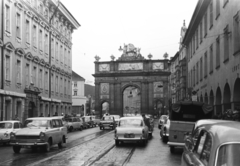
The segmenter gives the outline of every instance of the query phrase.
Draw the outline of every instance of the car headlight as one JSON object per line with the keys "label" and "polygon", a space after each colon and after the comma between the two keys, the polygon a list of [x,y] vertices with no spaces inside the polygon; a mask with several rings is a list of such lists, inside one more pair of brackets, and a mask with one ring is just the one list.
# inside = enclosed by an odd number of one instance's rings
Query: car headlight
{"label": "car headlight", "polygon": [[10,135],[10,139],[12,140],[16,139],[16,137],[15,133],[11,132]]}
{"label": "car headlight", "polygon": [[41,132],[39,136],[40,138],[40,140],[45,140],[45,133]]}

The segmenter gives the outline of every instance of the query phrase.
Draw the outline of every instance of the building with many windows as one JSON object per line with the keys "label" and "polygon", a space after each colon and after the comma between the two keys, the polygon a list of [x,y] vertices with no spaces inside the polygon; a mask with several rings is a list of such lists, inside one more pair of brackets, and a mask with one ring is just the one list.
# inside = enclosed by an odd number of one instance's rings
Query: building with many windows
{"label": "building with many windows", "polygon": [[239,77],[240,69],[240,5],[239,0],[199,0],[192,17],[189,27],[183,40],[183,44],[186,46],[187,52],[188,76],[188,88],[193,91],[197,92],[198,100],[213,105],[215,109],[215,114],[220,114],[229,109],[236,110],[240,110],[240,79]]}
{"label": "building with many windows", "polygon": [[72,36],[73,30],[81,26],[66,8],[60,1],[52,0],[3,0],[0,7],[1,16],[0,39],[1,70],[0,106],[1,104],[0,120],[6,120],[16,118],[23,120],[29,117],[40,116],[51,116],[55,114],[68,113],[71,111],[72,103],[71,79],[72,71]]}
{"label": "building with many windows", "polygon": [[87,97],[85,95],[85,79],[73,71],[72,72],[72,113],[77,115],[78,114],[85,115],[86,105]]}

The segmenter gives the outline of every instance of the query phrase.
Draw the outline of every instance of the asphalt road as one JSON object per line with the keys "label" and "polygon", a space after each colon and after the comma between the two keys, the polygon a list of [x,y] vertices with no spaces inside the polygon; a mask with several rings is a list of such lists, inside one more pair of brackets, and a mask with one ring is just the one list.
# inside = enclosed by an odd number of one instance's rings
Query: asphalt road
{"label": "asphalt road", "polygon": [[3,146],[5,145],[0,145],[0,166],[25,166],[27,165],[35,162],[55,155],[59,153],[67,150],[84,143],[88,141],[96,138],[109,132],[111,130],[107,131],[100,131],[98,127],[94,128],[92,128],[81,131],[75,131],[68,133],[68,137],[66,147],[67,148],[59,149],[57,145],[56,145],[52,147],[50,152],[48,153],[43,152],[39,149],[38,151],[34,152],[30,149],[21,149],[21,150],[20,154],[15,154],[13,151],[11,146],[9,145]]}
{"label": "asphalt road", "polygon": [[0,146],[0,166],[26,166],[24,165],[32,166],[155,166],[159,165],[174,166],[180,165],[181,159],[182,149],[177,150],[175,154],[171,154],[169,148],[167,144],[162,142],[159,133],[160,131],[157,127],[157,123],[155,123],[155,129],[154,127],[153,137],[149,140],[147,145],[145,146],[135,143],[124,143],[123,145],[116,147],[114,139],[114,134],[111,130],[107,130],[101,131],[98,127],[81,131],[76,131],[68,134],[68,140],[67,147],[63,149],[58,149],[58,147],[54,146],[49,153],[41,152],[40,150],[36,152],[32,152],[31,149],[24,150],[19,154],[14,154],[12,150],[11,146]]}

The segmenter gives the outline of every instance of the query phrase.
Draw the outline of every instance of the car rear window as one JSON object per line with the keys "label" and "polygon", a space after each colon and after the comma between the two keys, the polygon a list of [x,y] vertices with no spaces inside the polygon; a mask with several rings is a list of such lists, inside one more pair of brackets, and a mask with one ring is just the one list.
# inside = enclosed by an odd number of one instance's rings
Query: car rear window
{"label": "car rear window", "polygon": [[124,127],[138,127],[143,126],[143,121],[139,119],[123,119],[125,120],[120,120],[119,125],[119,126]]}

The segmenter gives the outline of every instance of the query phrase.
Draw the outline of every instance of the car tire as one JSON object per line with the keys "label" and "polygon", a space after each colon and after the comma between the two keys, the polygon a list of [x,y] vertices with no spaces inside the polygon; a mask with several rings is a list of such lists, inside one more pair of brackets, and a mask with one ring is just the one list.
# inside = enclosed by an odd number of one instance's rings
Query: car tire
{"label": "car tire", "polygon": [[170,146],[170,152],[173,154],[175,150],[175,147],[174,146]]}
{"label": "car tire", "polygon": [[149,135],[149,138],[152,138],[152,133],[147,134]]}
{"label": "car tire", "polygon": [[119,146],[120,143],[119,140],[115,140],[115,145],[118,146]]}
{"label": "car tire", "polygon": [[37,147],[35,146],[31,146],[32,151],[35,152],[37,151]]}
{"label": "car tire", "polygon": [[13,146],[13,149],[14,153],[20,153],[21,147],[22,146]]}
{"label": "car tire", "polygon": [[162,139],[163,142],[166,143],[168,142],[168,137],[167,136],[163,136]]}
{"label": "car tire", "polygon": [[45,144],[44,150],[45,152],[49,152],[51,147],[51,141],[49,139],[46,145]]}

